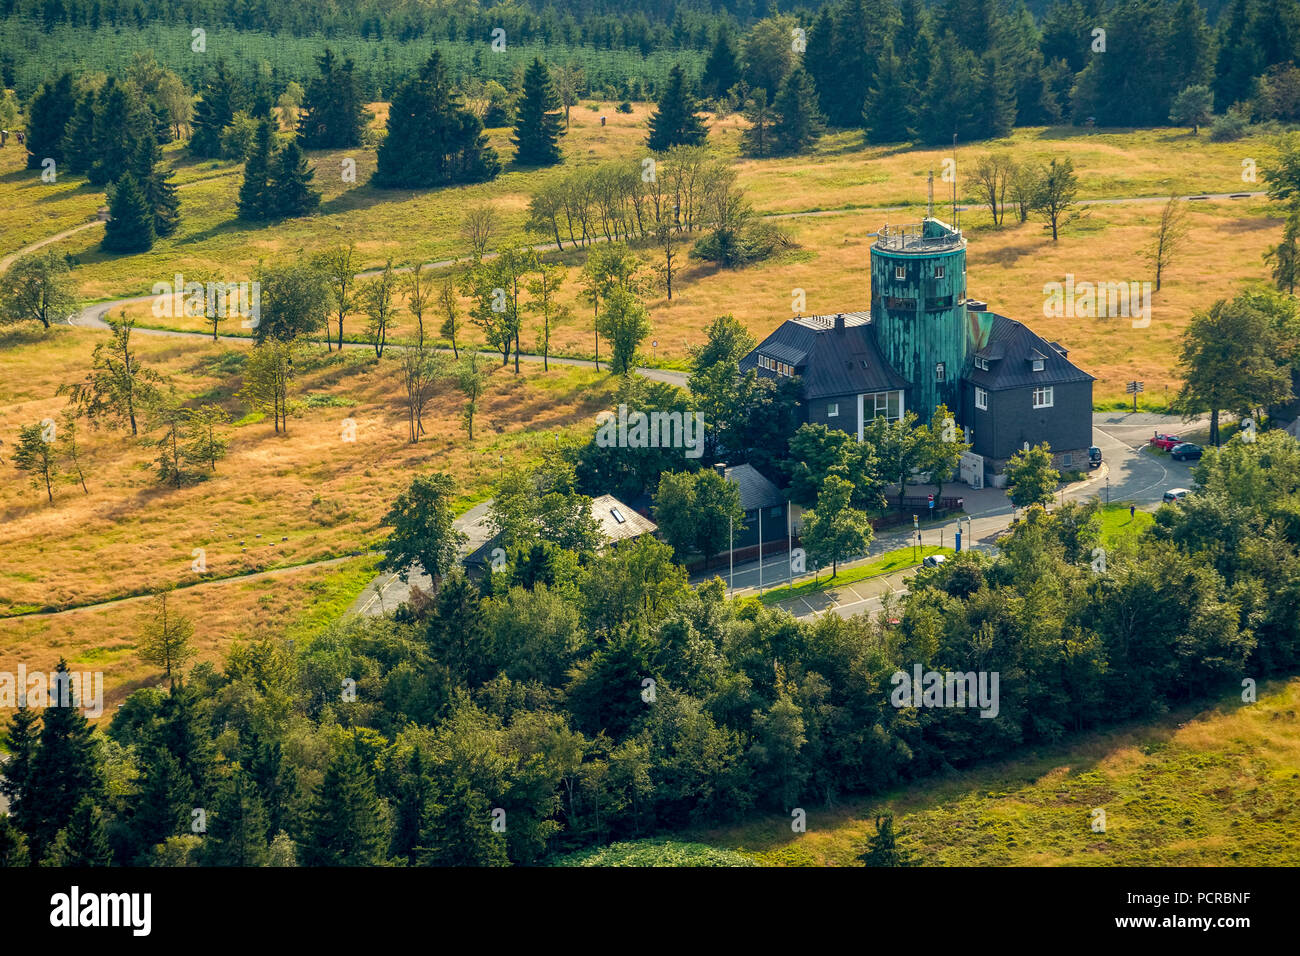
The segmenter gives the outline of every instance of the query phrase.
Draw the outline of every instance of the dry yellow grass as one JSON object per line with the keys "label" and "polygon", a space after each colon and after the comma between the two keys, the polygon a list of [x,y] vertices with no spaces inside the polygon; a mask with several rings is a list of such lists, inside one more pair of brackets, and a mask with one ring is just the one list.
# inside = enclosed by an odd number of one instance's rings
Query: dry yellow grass
{"label": "dry yellow grass", "polygon": [[[53,506],[7,462],[0,488],[0,519],[7,531],[0,571],[0,609],[78,605],[197,578],[190,569],[194,548],[205,548],[209,576],[219,577],[331,557],[368,547],[379,533],[378,522],[395,496],[417,470],[443,470],[456,477],[463,504],[484,497],[503,465],[533,457],[549,433],[590,421],[609,387],[604,376],[581,369],[525,366],[520,376],[492,364],[489,388],[475,422],[475,442],[469,443],[461,426],[463,398],[448,387],[434,399],[425,417],[427,437],[409,445],[402,387],[395,357],[377,365],[364,353],[356,352],[301,376],[293,389],[298,399],[313,395],[349,405],[306,408],[290,417],[288,437],[274,435],[270,422],[256,421],[231,428],[230,453],[208,480],[177,489],[160,484],[153,466],[156,453],[118,432],[83,430],[90,495],[73,485],[59,485]],[[0,386],[0,434],[11,442],[21,425],[57,416],[65,402],[54,395],[58,384],[79,379],[89,366],[91,349],[103,334],[87,330],[64,329],[4,352],[5,375]],[[240,377],[216,370],[227,345],[137,335],[141,362],[172,377],[181,393],[221,403],[237,418],[245,414],[241,402],[230,397]],[[342,421],[355,420],[356,441],[343,441]]]}
{"label": "dry yellow grass", "polygon": [[[374,562],[367,558],[354,558],[337,564],[285,570],[250,580],[212,582],[176,591],[170,599],[170,608],[194,622],[193,646],[197,662],[220,663],[234,641],[295,636],[299,624],[320,609],[337,610],[358,593]],[[138,660],[137,641],[153,611],[152,599],[141,596],[103,607],[12,619],[0,619],[0,671],[14,673],[21,662],[29,672],[52,672],[63,657],[71,669],[104,673],[105,705],[103,719],[111,719],[114,708],[136,689],[158,682],[159,670]]]}

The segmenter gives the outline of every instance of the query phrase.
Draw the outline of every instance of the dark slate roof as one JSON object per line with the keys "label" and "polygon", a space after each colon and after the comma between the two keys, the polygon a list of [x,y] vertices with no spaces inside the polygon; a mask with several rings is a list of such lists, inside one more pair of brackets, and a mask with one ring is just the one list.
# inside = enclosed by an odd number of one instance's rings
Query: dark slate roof
{"label": "dark slate roof", "polygon": [[739,486],[741,505],[746,512],[761,508],[775,507],[785,503],[785,498],[777,486],[749,464],[742,464],[737,466],[726,468],[724,474],[726,480],[734,482]]}
{"label": "dark slate roof", "polygon": [[756,369],[760,376],[776,378],[776,373],[758,367],[758,355],[763,354],[792,365],[803,380],[803,396],[805,400],[906,388],[910,384],[888,365],[877,348],[871,327],[869,312],[844,313],[844,329],[835,329],[835,315],[799,317],[785,321],[740,362],[741,372]]}
{"label": "dark slate roof", "polygon": [[[1058,349],[1020,322],[991,312],[993,322],[986,347],[975,354],[989,359],[989,371],[973,367],[966,377],[974,384],[991,391],[1006,389],[1094,381],[1095,377],[1074,365]],[[1043,371],[1033,372],[1031,359],[1039,357],[1044,360]]]}

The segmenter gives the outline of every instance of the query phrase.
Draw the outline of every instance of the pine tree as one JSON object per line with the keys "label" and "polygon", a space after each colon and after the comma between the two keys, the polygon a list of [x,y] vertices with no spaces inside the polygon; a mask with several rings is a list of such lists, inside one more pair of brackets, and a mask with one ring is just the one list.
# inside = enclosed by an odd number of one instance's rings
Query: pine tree
{"label": "pine tree", "polygon": [[238,94],[234,79],[223,60],[217,60],[212,74],[206,78],[201,90],[200,98],[195,105],[191,126],[192,132],[188,147],[191,154],[201,158],[214,158],[221,155],[221,134],[223,129],[230,124],[238,108],[237,104]]}
{"label": "pine tree", "polygon": [[818,108],[818,99],[811,77],[803,68],[795,68],[783,83],[773,104],[776,118],[773,134],[778,151],[791,154],[804,152],[814,145],[825,129],[825,121]]}
{"label": "pine tree", "polygon": [[515,162],[520,165],[546,166],[558,163],[560,159],[558,140],[561,133],[561,105],[548,69],[539,57],[534,59],[525,72],[522,95],[517,106],[514,140],[516,147]]}
{"label": "pine tree", "polygon": [[374,781],[353,749],[345,746],[332,759],[307,813],[307,838],[303,847],[303,864],[311,866],[355,866],[378,865],[384,862],[388,843],[383,807],[377,794]]}
{"label": "pine tree", "polygon": [[76,807],[66,827],[60,831],[45,856],[45,865],[59,867],[107,867],[113,864],[113,855],[108,840],[104,815],[90,798],[83,798]]}
{"label": "pine tree", "polygon": [[152,124],[148,113],[135,90],[111,77],[96,97],[92,127],[92,143],[91,162],[86,176],[91,184],[101,186],[117,180],[130,170],[139,140],[149,134]]}
{"label": "pine tree", "polygon": [[893,814],[887,814],[876,818],[877,833],[869,839],[864,852],[857,857],[868,867],[903,867],[915,865],[908,851],[897,848]]}
{"label": "pine tree", "polygon": [[[92,729],[69,688],[67,701],[55,699],[54,706],[45,707],[39,744],[32,757],[24,797],[23,818],[32,860],[43,859],[46,850],[62,828],[68,825],[74,811],[84,798],[95,800],[102,796],[103,784],[95,757],[95,743]],[[61,659],[56,673],[61,684],[70,680],[66,664]]]}
{"label": "pine tree", "polygon": [[134,176],[127,172],[113,185],[109,202],[110,219],[105,225],[105,233],[100,247],[106,251],[129,252],[141,252],[150,250],[155,242],[154,213]]}
{"label": "pine tree", "polygon": [[305,216],[319,208],[321,193],[310,186],[314,174],[296,140],[292,139],[286,144],[275,157],[269,183],[270,197],[274,204],[274,215],[287,218]]}
{"label": "pine tree", "polygon": [[715,43],[705,64],[701,85],[704,95],[716,98],[724,97],[741,78],[741,71],[730,30],[725,27],[719,29]]}
{"label": "pine tree", "polygon": [[875,78],[864,108],[864,121],[868,142],[872,144],[906,142],[916,134],[911,126],[915,93],[902,71],[900,60],[890,45],[879,59]]}
{"label": "pine tree", "polygon": [[29,828],[30,816],[27,811],[32,762],[39,744],[40,718],[38,711],[31,707],[23,699],[15,712],[3,739],[10,755],[0,774],[0,793],[7,797],[9,802],[9,814],[15,826],[25,833]]}
{"label": "pine tree", "polygon": [[265,866],[269,862],[268,827],[266,812],[252,782],[244,771],[236,770],[219,790],[212,812],[208,818],[208,830],[204,840],[203,863],[210,866],[255,867]]}
{"label": "pine tree", "polygon": [[709,134],[701,117],[696,113],[697,105],[680,65],[673,65],[656,110],[649,119],[648,147],[653,151],[660,152],[677,145],[702,145]]}
{"label": "pine tree", "polygon": [[270,189],[270,177],[272,158],[272,128],[270,119],[263,118],[259,123],[253,145],[245,162],[244,177],[239,191],[238,212],[240,218],[252,220],[265,219],[273,214],[274,198]]}
{"label": "pine tree", "polygon": [[71,119],[77,104],[71,73],[65,72],[54,82],[43,84],[32,100],[27,121],[26,146],[28,153],[26,164],[28,169],[38,169],[45,158],[53,158],[58,165],[64,163],[63,142],[66,128]]}
{"label": "pine tree", "polygon": [[438,52],[434,51],[416,76],[402,83],[394,94],[389,114],[388,133],[378,151],[375,184],[387,188],[425,188],[456,183],[480,182],[494,178],[501,168],[496,152],[488,145],[481,121],[466,109]]}
{"label": "pine tree", "polygon": [[171,180],[171,173],[163,167],[161,150],[152,134],[146,133],[139,141],[134,159],[132,172],[140,184],[148,206],[153,210],[155,235],[159,237],[171,236],[179,226],[179,200],[176,186]]}
{"label": "pine tree", "polygon": [[59,148],[62,158],[62,168],[70,173],[84,174],[88,172],[94,160],[94,127],[97,93],[94,89],[84,91],[76,96],[74,105],[64,129]]}
{"label": "pine tree", "polygon": [[299,130],[304,146],[314,149],[360,146],[367,116],[362,104],[359,83],[355,74],[355,65],[350,57],[339,62],[332,50],[328,48],[316,59],[319,75],[312,78],[307,87]]}
{"label": "pine tree", "polygon": [[824,4],[808,33],[802,64],[812,77],[818,93],[819,108],[823,115],[829,116],[833,97],[833,88],[836,81],[836,65],[833,59],[834,27],[830,4]]}
{"label": "pine tree", "polygon": [[766,90],[760,87],[751,92],[742,114],[750,125],[742,134],[742,149],[746,155],[761,157],[770,155],[775,147],[773,132],[773,127],[776,121],[776,114],[768,99]]}

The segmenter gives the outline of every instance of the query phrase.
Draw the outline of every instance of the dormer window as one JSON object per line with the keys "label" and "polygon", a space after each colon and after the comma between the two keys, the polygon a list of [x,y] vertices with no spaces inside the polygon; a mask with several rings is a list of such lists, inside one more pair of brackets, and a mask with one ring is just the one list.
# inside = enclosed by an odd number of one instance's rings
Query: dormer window
{"label": "dormer window", "polygon": [[1032,364],[1032,371],[1039,372],[1044,370],[1044,358],[1034,358]]}
{"label": "dormer window", "polygon": [[985,371],[990,370],[987,358],[977,357],[974,360],[974,364],[976,368]]}

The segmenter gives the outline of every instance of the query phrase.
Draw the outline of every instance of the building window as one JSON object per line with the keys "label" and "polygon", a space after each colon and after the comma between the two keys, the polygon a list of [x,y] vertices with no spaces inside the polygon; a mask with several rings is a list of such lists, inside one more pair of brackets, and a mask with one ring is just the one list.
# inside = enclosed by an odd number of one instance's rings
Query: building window
{"label": "building window", "polygon": [[895,271],[895,279],[901,281],[907,279],[906,266],[896,266]]}
{"label": "building window", "polygon": [[1050,386],[1035,388],[1033,394],[1033,408],[1043,408],[1052,407],[1054,403],[1054,389]]}
{"label": "building window", "polygon": [[943,279],[945,276],[945,266],[936,266],[934,271],[934,275],[935,279]]}
{"label": "building window", "polygon": [[988,406],[988,391],[977,386],[974,391],[976,408],[982,410],[987,410]]}
{"label": "building window", "polygon": [[941,383],[945,382],[946,378],[946,365],[942,362],[938,362],[935,367],[935,381]]}
{"label": "building window", "polygon": [[891,296],[886,298],[886,308],[891,310],[904,311],[916,311],[917,300],[912,298],[895,297]]}
{"label": "building window", "polygon": [[827,417],[837,417],[839,413],[838,403],[828,403],[827,410]]}
{"label": "building window", "polygon": [[867,395],[864,402],[864,416],[868,421],[883,417],[890,420],[898,420],[901,416],[901,391],[887,391],[874,393]]}
{"label": "building window", "polygon": [[975,367],[988,372],[989,368],[987,359],[977,357],[974,361]]}
{"label": "building window", "polygon": [[1035,372],[1043,371],[1044,367],[1044,360],[1041,358],[1034,358],[1032,367]]}
{"label": "building window", "polygon": [[1072,467],[1072,453],[1065,453],[1062,457],[1062,466],[1066,468]]}
{"label": "building window", "polygon": [[941,297],[930,297],[925,300],[927,310],[937,310],[951,308],[953,303],[952,296],[945,296]]}

